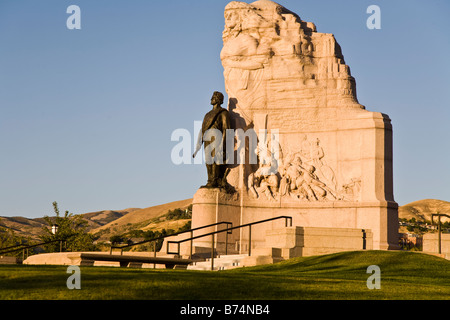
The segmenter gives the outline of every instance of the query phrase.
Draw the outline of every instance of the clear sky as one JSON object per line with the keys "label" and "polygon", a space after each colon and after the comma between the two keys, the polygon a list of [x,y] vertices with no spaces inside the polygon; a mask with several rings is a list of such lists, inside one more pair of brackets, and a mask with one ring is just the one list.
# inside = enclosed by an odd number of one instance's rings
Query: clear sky
{"label": "clear sky", "polygon": [[[137,0],[0,0],[0,216],[38,217],[53,214],[52,202],[57,201],[61,211],[80,213],[109,209],[141,208],[192,197],[198,187],[206,182],[205,165],[174,165],[171,160],[171,151],[176,142],[171,141],[171,133],[178,128],[185,128],[194,134],[194,121],[200,121],[210,108],[209,102],[212,92],[217,90],[225,93],[222,67],[219,56],[222,45],[223,10],[228,1],[218,0],[183,0],[161,1]],[[334,34],[356,81],[359,102],[370,110],[389,114],[394,130],[394,197],[400,205],[427,198],[450,201],[450,24],[449,20],[450,2],[443,0],[419,1],[407,0],[370,0],[320,1],[287,0],[278,2],[297,14],[304,20],[314,22],[319,32]],[[381,8],[381,30],[370,30],[366,27],[367,7],[374,4]],[[81,10],[81,30],[69,30],[66,25],[68,5],[78,5]]]}

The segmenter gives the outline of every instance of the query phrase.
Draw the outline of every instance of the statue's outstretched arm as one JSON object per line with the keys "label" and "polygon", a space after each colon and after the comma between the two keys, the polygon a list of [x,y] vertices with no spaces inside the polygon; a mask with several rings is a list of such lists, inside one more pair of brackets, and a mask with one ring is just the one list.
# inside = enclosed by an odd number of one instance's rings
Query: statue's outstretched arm
{"label": "statue's outstretched arm", "polygon": [[194,159],[196,155],[201,148],[202,146],[202,129],[200,129],[198,136],[196,147],[196,148],[193,154],[193,157]]}

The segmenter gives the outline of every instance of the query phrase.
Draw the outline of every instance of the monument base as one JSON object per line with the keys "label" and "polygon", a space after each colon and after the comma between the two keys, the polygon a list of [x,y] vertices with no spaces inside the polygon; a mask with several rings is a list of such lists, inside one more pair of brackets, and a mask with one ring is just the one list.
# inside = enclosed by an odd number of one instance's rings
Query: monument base
{"label": "monument base", "polygon": [[343,228],[327,228],[305,227],[286,227],[281,229],[267,230],[265,240],[265,247],[252,249],[252,255],[240,261],[242,266],[250,266],[275,262],[297,257],[302,257],[328,254],[347,251],[364,250],[369,250],[373,249],[372,244],[373,236],[370,230]]}
{"label": "monument base", "polygon": [[[261,204],[258,200],[250,199],[241,193],[228,194],[220,189],[202,189],[198,190],[194,196],[192,224],[193,228],[224,221],[232,223],[233,227],[281,216],[288,216],[292,218],[292,228],[285,228],[285,219],[275,220],[260,224],[256,224],[251,227],[251,250],[268,247],[289,249],[289,253],[282,253],[283,258],[344,251],[369,249],[388,250],[398,249],[398,233],[397,204],[388,202],[373,202],[327,201],[302,203],[283,199],[279,199],[270,203],[265,202]],[[226,242],[228,252],[239,253],[246,253],[249,249],[249,227],[236,229],[226,237],[225,232],[216,234],[215,247],[218,252],[223,254]],[[194,246],[211,248],[211,236],[194,240]],[[291,241],[301,241],[295,245],[290,246],[280,246],[279,239],[287,239],[289,232],[292,233]],[[216,226],[199,231],[193,236],[219,230],[221,226]],[[273,239],[273,244],[268,244],[269,239]]]}

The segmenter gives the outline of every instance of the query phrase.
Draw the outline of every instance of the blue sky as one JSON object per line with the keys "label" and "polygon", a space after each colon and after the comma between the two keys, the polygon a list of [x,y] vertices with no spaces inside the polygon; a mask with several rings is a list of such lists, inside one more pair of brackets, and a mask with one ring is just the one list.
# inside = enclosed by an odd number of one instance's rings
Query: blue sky
{"label": "blue sky", "polygon": [[[199,186],[206,182],[206,170],[203,165],[174,165],[169,157],[176,142],[171,141],[171,132],[180,127],[193,132],[194,121],[200,121],[210,108],[209,101],[212,91],[224,91],[223,71],[219,56],[222,44],[221,36],[224,24],[223,10],[228,1],[216,0],[167,1],[125,0],[108,1],[66,0],[0,0],[0,216],[16,216],[37,217],[52,214],[52,202],[57,201],[61,210],[79,213],[108,209],[150,206],[192,197]],[[334,34],[356,81],[359,102],[371,110],[390,115],[394,130],[394,197],[400,205],[422,199],[430,198],[450,201],[450,77],[450,23],[448,18],[450,3],[444,0],[422,1],[351,0],[339,1],[326,0],[316,1],[285,0],[279,2],[305,20],[314,22],[319,32]],[[381,30],[370,30],[366,27],[367,7],[374,4],[381,8]],[[68,30],[66,8],[73,3],[81,8],[81,30]]]}

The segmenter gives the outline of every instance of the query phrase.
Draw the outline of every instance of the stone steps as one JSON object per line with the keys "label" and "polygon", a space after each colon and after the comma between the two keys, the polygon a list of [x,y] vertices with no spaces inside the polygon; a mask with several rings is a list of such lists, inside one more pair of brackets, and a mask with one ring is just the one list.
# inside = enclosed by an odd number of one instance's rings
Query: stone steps
{"label": "stone steps", "polygon": [[[252,249],[250,257],[247,253],[243,254],[239,254],[221,255],[214,258],[214,270],[226,270],[240,267],[253,266],[265,264],[270,264],[285,260],[282,256],[282,249],[278,248],[262,247]],[[203,261],[197,261],[187,266],[187,270],[211,270],[211,260],[212,259],[208,258]]]}
{"label": "stone steps", "polygon": [[[214,258],[214,270],[226,270],[236,268],[241,266],[241,260],[249,256],[246,254],[233,254],[229,255],[222,255]],[[187,266],[187,270],[211,270],[211,260],[212,259],[208,258],[203,261],[197,261]]]}

